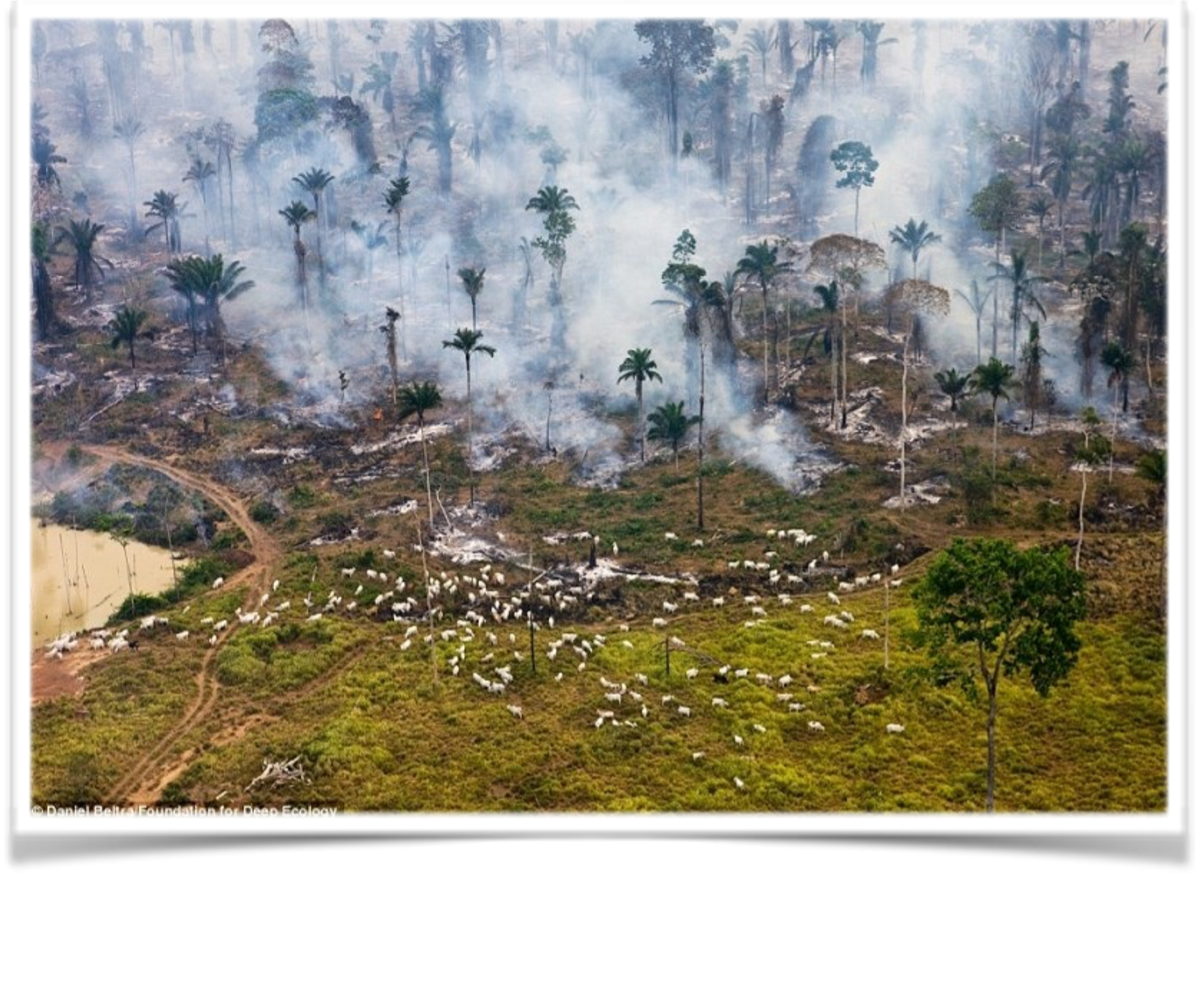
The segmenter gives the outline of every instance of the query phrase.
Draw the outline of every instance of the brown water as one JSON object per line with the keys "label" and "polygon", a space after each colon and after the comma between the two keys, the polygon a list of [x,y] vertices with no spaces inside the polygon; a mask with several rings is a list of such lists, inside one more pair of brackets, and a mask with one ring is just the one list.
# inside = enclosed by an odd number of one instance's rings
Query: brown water
{"label": "brown water", "polygon": [[[73,530],[49,523],[42,525],[36,518],[31,521],[32,587],[31,593],[33,641],[35,650],[66,631],[80,631],[101,626],[128,595],[130,578],[134,592],[152,594],[158,593],[173,585],[172,561],[167,550],[132,541],[125,548],[105,534],[83,530]],[[181,563],[176,562],[176,571],[181,570]]]}

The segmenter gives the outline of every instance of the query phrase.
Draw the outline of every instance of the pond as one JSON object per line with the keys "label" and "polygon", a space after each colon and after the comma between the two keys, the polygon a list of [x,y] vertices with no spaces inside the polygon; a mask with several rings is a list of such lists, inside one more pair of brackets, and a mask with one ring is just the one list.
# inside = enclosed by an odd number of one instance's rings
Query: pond
{"label": "pond", "polygon": [[33,518],[31,522],[32,586],[31,590],[33,645],[36,650],[66,631],[80,631],[101,626],[129,594],[131,584],[134,592],[154,594],[169,588],[183,563],[176,561],[173,569],[170,553],[165,549],[130,540],[124,547],[109,535],[85,530],[74,530]]}

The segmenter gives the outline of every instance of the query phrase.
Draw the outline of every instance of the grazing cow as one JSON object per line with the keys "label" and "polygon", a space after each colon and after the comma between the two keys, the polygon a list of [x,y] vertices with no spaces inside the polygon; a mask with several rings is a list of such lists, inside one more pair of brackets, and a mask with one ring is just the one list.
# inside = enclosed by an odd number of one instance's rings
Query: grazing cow
{"label": "grazing cow", "polygon": [[886,732],[889,734],[902,734],[905,730],[904,724],[890,723],[886,725]]}

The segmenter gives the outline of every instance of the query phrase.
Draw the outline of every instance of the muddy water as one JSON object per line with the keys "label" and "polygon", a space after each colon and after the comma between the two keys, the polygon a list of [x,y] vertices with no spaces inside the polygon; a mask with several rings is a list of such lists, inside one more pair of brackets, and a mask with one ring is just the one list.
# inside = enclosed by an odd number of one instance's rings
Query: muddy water
{"label": "muddy water", "polygon": [[35,649],[67,631],[78,631],[101,626],[129,593],[126,566],[126,558],[134,592],[153,594],[169,588],[173,582],[170,554],[165,550],[134,541],[129,542],[124,553],[120,544],[104,534],[82,530],[76,531],[33,519],[31,523],[32,585],[31,593],[33,642]]}

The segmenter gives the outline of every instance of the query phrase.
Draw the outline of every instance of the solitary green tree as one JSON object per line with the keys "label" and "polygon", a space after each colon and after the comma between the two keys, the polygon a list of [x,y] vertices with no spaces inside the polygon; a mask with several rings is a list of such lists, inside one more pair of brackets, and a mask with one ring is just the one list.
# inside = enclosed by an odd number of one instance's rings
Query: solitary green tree
{"label": "solitary green tree", "polygon": [[972,690],[980,679],[988,694],[986,810],[994,811],[996,770],[996,725],[1000,678],[1026,678],[1043,698],[1074,668],[1080,644],[1074,628],[1085,612],[1084,577],[1070,566],[1066,548],[1046,552],[1035,548],[1020,551],[1009,540],[957,539],[935,559],[914,594],[922,639],[934,656],[928,673],[939,686],[957,681]]}
{"label": "solitary green tree", "polygon": [[425,434],[425,414],[440,406],[442,402],[441,392],[435,382],[429,381],[420,382],[414,381],[409,385],[403,387],[399,394],[398,419],[403,420],[412,415],[416,415],[422,449],[430,528],[434,528],[434,516],[429,459]]}
{"label": "solitary green tree", "polygon": [[127,344],[128,348],[131,368],[136,368],[134,342],[139,335],[147,339],[152,336],[151,331],[142,329],[149,316],[148,312],[135,306],[126,305],[120,308],[109,323],[108,328],[113,335],[111,349],[118,349],[122,343]]}
{"label": "solitary green tree", "polygon": [[495,348],[482,343],[483,335],[476,329],[464,329],[460,328],[456,332],[452,340],[444,340],[442,344],[444,349],[454,349],[461,353],[464,358],[466,374],[468,435],[468,469],[470,504],[474,506],[474,481],[471,461],[473,450],[472,398],[471,383],[471,359],[474,354],[485,354],[490,357],[495,356]]}
{"label": "solitary green tree", "polygon": [[991,396],[993,421],[992,476],[993,500],[994,501],[998,447],[998,404],[1000,399],[1009,400],[1008,390],[1013,386],[1014,369],[993,356],[986,364],[977,367],[973,375],[975,394],[987,394]]}
{"label": "solitary green tree", "polygon": [[922,251],[933,244],[941,241],[941,236],[932,231],[924,219],[918,224],[912,217],[902,226],[894,226],[889,235],[892,242],[898,245],[912,258],[912,277],[916,280],[918,259]]}
{"label": "solitary green tree", "polygon": [[639,432],[641,460],[645,464],[645,452],[646,430],[645,424],[643,387],[646,381],[663,381],[657,369],[657,363],[651,357],[651,348],[636,348],[630,350],[619,366],[618,383],[629,380],[634,382],[639,414]]}
{"label": "solitary green tree", "polygon": [[649,414],[648,421],[650,428],[647,435],[648,439],[668,444],[672,449],[675,468],[678,469],[679,449],[686,439],[689,430],[700,422],[700,416],[688,416],[684,410],[684,402],[665,402]]}
{"label": "solitary green tree", "polygon": [[840,144],[831,151],[830,158],[837,170],[843,175],[836,183],[836,188],[853,188],[855,195],[854,234],[857,238],[858,228],[860,192],[862,188],[873,186],[879,163],[874,159],[870,146],[858,141],[848,141]]}

